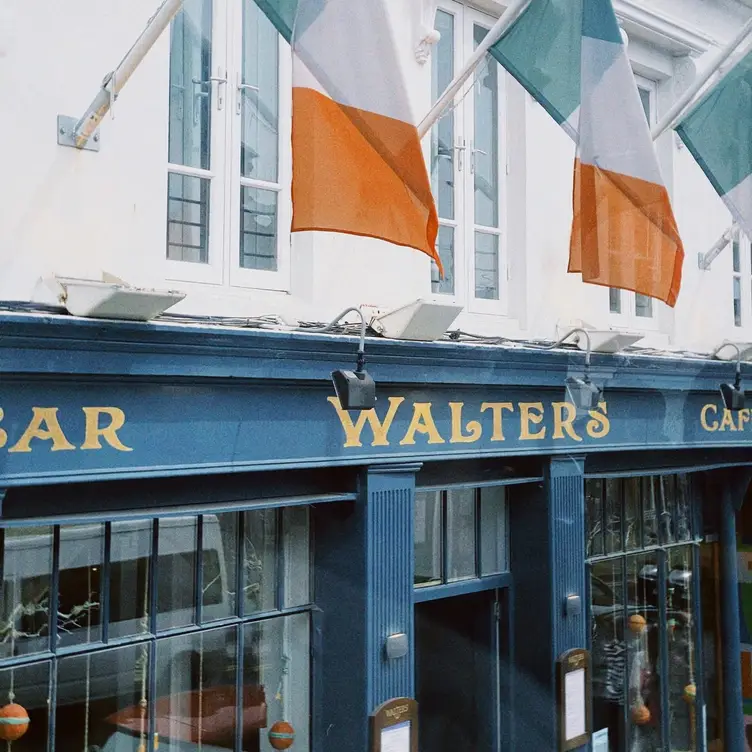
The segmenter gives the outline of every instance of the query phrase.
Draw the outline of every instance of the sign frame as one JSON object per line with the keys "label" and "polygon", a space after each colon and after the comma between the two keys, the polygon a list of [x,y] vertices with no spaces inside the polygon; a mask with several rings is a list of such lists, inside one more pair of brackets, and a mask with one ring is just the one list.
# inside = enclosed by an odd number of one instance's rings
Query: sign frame
{"label": "sign frame", "polygon": [[[559,752],[567,752],[587,744],[592,734],[592,720],[591,713],[592,699],[591,676],[591,659],[589,651],[583,648],[573,648],[562,653],[557,660],[557,714],[559,730]],[[584,716],[584,732],[568,738],[566,737],[567,714],[573,702],[581,703]],[[573,675],[579,671],[584,671],[583,698],[568,697],[567,688],[567,675]]]}
{"label": "sign frame", "polygon": [[398,697],[387,701],[378,706],[371,714],[370,721],[371,738],[369,748],[370,752],[382,752],[382,732],[390,728],[408,722],[410,730],[409,752],[418,752],[418,703],[414,698]]}

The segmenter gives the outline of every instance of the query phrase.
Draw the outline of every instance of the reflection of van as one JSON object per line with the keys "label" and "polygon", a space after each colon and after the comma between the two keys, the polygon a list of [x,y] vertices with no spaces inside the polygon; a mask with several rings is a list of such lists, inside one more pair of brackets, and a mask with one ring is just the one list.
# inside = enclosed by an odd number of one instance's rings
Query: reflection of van
{"label": "reflection of van", "polygon": [[[58,648],[67,648],[101,640],[101,579],[103,548],[102,525],[61,526],[59,591],[57,624],[48,625],[52,535],[5,535],[4,600],[7,614],[11,603],[22,603],[24,608],[15,625],[16,630],[28,635],[40,634],[34,651],[46,650],[49,628],[58,629]],[[143,614],[148,612],[148,587],[152,534],[151,519],[112,522],[110,553],[110,639],[143,633],[150,628]],[[196,516],[160,519],[157,567],[157,618],[161,629],[194,623],[196,544]],[[111,651],[93,655],[88,670],[86,657],[61,657],[57,698],[58,706],[83,702],[87,692],[90,699],[108,698],[117,685],[122,692],[138,672],[131,666],[126,680],[122,657]],[[199,561],[203,574],[202,620],[206,622],[232,615],[220,524],[215,514],[203,517],[203,552]],[[19,671],[16,680],[16,695],[31,709],[47,702],[45,687],[23,687],[23,671]],[[211,632],[206,632],[203,652],[221,649],[221,645],[212,645]],[[11,641],[9,635],[3,635],[6,644]]]}

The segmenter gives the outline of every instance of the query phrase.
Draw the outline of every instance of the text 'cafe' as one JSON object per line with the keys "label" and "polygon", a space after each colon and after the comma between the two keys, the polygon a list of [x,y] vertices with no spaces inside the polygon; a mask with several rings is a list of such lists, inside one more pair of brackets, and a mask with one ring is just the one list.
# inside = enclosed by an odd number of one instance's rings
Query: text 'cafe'
{"label": "text 'cafe'", "polygon": [[163,749],[314,752],[375,750],[384,738],[434,751],[605,749],[615,750],[742,750],[744,726],[736,519],[746,497],[752,463],[749,409],[726,410],[718,386],[733,379],[733,364],[688,358],[594,354],[589,376],[601,391],[585,408],[566,390],[567,379],[583,375],[581,351],[369,340],[368,371],[377,384],[375,410],[343,410],[328,375],[353,361],[355,344],[351,338],[215,327],[105,322],[26,313],[3,315],[0,343],[0,735],[13,752],[80,749],[114,752]]}

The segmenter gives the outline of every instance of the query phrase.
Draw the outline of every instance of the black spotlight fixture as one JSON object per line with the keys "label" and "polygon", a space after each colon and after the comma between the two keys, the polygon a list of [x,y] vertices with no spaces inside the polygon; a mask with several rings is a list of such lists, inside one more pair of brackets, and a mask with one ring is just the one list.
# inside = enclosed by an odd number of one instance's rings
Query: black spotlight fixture
{"label": "black spotlight fixture", "polygon": [[738,411],[745,408],[745,393],[741,387],[741,350],[735,343],[726,341],[717,348],[713,353],[713,357],[717,356],[718,352],[725,347],[733,347],[736,351],[737,355],[734,384],[724,383],[720,383],[720,391],[725,409],[733,411]]}
{"label": "black spotlight fixture", "polygon": [[586,341],[586,351],[583,377],[568,376],[566,380],[566,389],[568,401],[575,405],[578,410],[586,411],[596,409],[602,398],[602,389],[591,381],[589,373],[590,366],[591,346],[590,334],[585,329],[577,328],[571,330],[550,348],[557,347],[574,334],[582,334]]}
{"label": "black spotlight fixture", "polygon": [[366,325],[366,321],[362,311],[356,307],[350,307],[342,312],[328,325],[319,331],[329,331],[345,316],[349,313],[357,313],[361,319],[360,339],[355,370],[336,370],[331,373],[331,377],[337,397],[343,410],[366,410],[374,408],[376,403],[375,382],[365,369],[365,356],[364,352]]}

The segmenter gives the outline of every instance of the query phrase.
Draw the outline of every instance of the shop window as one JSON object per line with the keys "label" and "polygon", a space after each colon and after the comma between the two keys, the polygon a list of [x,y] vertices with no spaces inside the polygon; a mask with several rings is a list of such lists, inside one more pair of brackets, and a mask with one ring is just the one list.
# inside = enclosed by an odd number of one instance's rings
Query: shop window
{"label": "shop window", "polygon": [[295,749],[310,750],[309,698],[311,581],[309,515],[306,507],[299,507],[40,527],[15,527],[0,531],[3,569],[0,633],[0,704],[13,701],[25,707],[31,721],[28,732],[12,744],[13,752],[77,750],[116,752],[155,748],[270,751],[268,731],[276,721],[288,721],[295,730]]}
{"label": "shop window", "polygon": [[593,730],[607,729],[610,752],[663,749],[693,750],[700,723],[694,711],[698,685],[696,620],[698,616],[699,588],[695,575],[699,553],[698,541],[693,536],[691,489],[687,475],[667,476],[586,481],[586,524],[590,601],[591,646],[593,666]]}
{"label": "shop window", "polygon": [[415,586],[435,585],[501,573],[508,569],[507,518],[505,491],[503,487],[489,487],[416,492],[414,520],[415,542]]}

